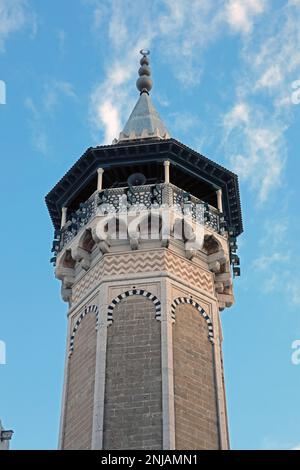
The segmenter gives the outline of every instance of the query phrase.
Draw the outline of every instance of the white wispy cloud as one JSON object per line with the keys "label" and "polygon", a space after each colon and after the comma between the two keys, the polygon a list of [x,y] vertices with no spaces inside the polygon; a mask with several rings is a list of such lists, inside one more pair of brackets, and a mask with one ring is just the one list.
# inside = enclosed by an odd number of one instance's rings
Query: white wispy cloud
{"label": "white wispy cloud", "polygon": [[231,28],[235,31],[240,32],[244,34],[248,34],[252,31],[253,27],[255,21],[257,16],[261,14],[265,11],[267,4],[266,0],[231,0],[227,3],[225,12],[227,20]]}
{"label": "white wispy cloud", "polygon": [[[237,82],[236,87],[236,102],[223,118],[224,140],[227,156],[236,172],[246,181],[250,182],[251,190],[256,189],[258,196],[258,202],[265,203],[271,193],[275,193],[283,184],[287,153],[286,133],[290,125],[292,109],[292,83],[300,77],[300,52],[299,48],[300,38],[300,4],[299,0],[287,1],[283,7],[274,10],[268,20],[267,28],[263,25],[255,31],[256,36],[245,43],[242,56],[244,63],[243,72]],[[263,2],[252,2],[253,12],[262,13],[268,6]]]}
{"label": "white wispy cloud", "polygon": [[269,255],[262,255],[261,257],[257,258],[253,261],[253,267],[259,270],[265,270],[269,269],[272,265],[282,263],[289,261],[291,257],[290,253],[286,253],[276,252]]}
{"label": "white wispy cloud", "polygon": [[78,99],[77,95],[73,86],[70,82],[56,79],[46,81],[43,88],[41,97],[38,99],[30,97],[29,96],[25,99],[24,104],[28,112],[28,120],[31,132],[32,145],[35,150],[45,156],[49,155],[50,149],[50,143],[47,130],[47,120],[53,118],[61,100],[65,98],[74,100]]}
{"label": "white wispy cloud", "polygon": [[35,103],[32,98],[28,97],[25,100],[24,104],[26,108],[29,112],[29,123],[31,131],[32,144],[34,149],[38,152],[45,156],[49,153],[49,143],[46,131],[43,122],[41,113],[38,109]]}
{"label": "white wispy cloud", "polygon": [[281,185],[287,151],[285,146],[284,135],[286,127],[285,123],[273,118],[265,109],[245,100],[236,104],[223,116],[224,138],[223,143],[232,167],[239,175],[243,179],[250,181],[252,189],[256,191],[258,195],[258,201],[263,204],[267,199],[271,190],[277,188]]}
{"label": "white wispy cloud", "polygon": [[30,26],[34,36],[37,26],[36,19],[35,15],[29,7],[27,0],[0,0],[0,52],[5,52],[5,44],[9,37],[14,33],[20,30],[25,26]]}
{"label": "white wispy cloud", "polygon": [[86,6],[90,7],[91,15],[91,28],[94,33],[98,31],[105,26],[106,21],[110,6],[109,2],[105,2],[104,0],[81,0],[82,4]]}
{"label": "white wispy cloud", "polygon": [[222,35],[226,34],[228,30],[234,33],[250,33],[252,29],[256,17],[264,13],[266,9],[267,0],[216,0],[212,2],[209,0],[202,0],[195,2],[186,2],[186,0],[178,0],[175,2],[171,0],[164,0],[164,4],[166,12],[161,14],[158,18],[158,35],[163,39],[165,47],[165,54],[170,56],[171,62],[174,61],[174,53],[179,61],[179,65],[176,59],[176,65],[173,71],[176,76],[189,86],[199,83],[203,66],[202,61],[202,54],[207,48],[210,45]]}
{"label": "white wispy cloud", "polygon": [[286,268],[291,262],[291,254],[289,250],[290,248],[288,242],[288,234],[290,222],[287,218],[282,217],[283,208],[281,207],[275,217],[268,217],[265,221],[263,227],[263,235],[260,240],[259,246],[261,251],[252,263],[252,267],[256,272],[256,276],[258,277],[262,276],[260,287],[261,291],[265,294],[269,294],[276,291],[279,287],[283,277],[288,278],[289,276]]}
{"label": "white wispy cloud", "polygon": [[200,82],[203,69],[203,64],[200,58],[207,47],[219,35],[220,23],[223,21],[221,17],[222,6],[223,2],[218,0],[213,3],[208,0],[203,0],[196,2],[187,2],[184,0],[179,0],[175,2],[171,0],[163,0],[161,9],[157,11],[163,11],[153,18],[153,28],[156,24],[156,40],[162,44],[161,50],[164,57],[170,65],[173,75],[186,87],[196,86]]}
{"label": "white wispy cloud", "polygon": [[172,127],[173,131],[180,133],[186,133],[191,130],[197,128],[200,124],[201,122],[200,117],[189,112],[185,111],[186,112],[173,112],[169,114],[169,120],[172,121]]}
{"label": "white wispy cloud", "polygon": [[66,31],[63,29],[59,29],[57,32],[58,50],[60,55],[63,56],[65,55],[65,47],[67,35]]}
{"label": "white wispy cloud", "polygon": [[[252,53],[248,50],[248,58],[251,63],[256,75],[254,89],[264,91],[270,94],[275,93],[276,99],[274,102],[276,106],[287,105],[292,105],[291,94],[292,96],[291,86],[293,81],[300,78],[300,51],[299,47],[300,41],[300,31],[299,27],[300,21],[300,4],[299,0],[292,0],[287,2],[283,8],[275,15],[274,22],[274,27],[270,29],[270,34],[261,41],[257,50]],[[279,21],[280,27],[276,26]]]}
{"label": "white wispy cloud", "polygon": [[[299,10],[299,3],[294,1],[268,19],[269,25],[267,29],[257,21],[270,11],[270,2],[266,0],[217,0],[213,2],[206,0],[194,2],[164,0],[151,3],[142,0],[137,11],[135,2],[128,0],[124,10],[124,2],[114,0],[108,4],[94,0],[93,28],[99,23],[101,31],[107,25],[106,35],[109,39],[109,62],[106,66],[105,78],[95,85],[90,95],[90,120],[96,142],[110,143],[117,137],[137,98],[133,84],[136,76],[138,52],[141,47],[159,47],[161,55],[168,65],[170,72],[186,87],[195,86],[200,82],[203,70],[203,53],[217,39],[229,33],[238,34],[245,40],[242,58],[246,75],[241,76],[236,85],[236,101],[223,117],[225,153],[232,167],[244,181],[248,181],[261,205],[268,201],[269,195],[282,186],[287,154],[285,135],[290,120],[281,109],[287,107],[282,105],[292,94],[290,76],[283,66],[287,59],[289,74],[296,73],[299,39],[298,20],[294,10]],[[268,106],[257,105],[257,98],[266,91],[271,100]],[[287,43],[283,48],[282,39],[287,35]]]}
{"label": "white wispy cloud", "polygon": [[261,450],[300,450],[300,444],[296,445],[291,444],[291,439],[286,439],[286,440],[279,437],[268,435],[269,436],[265,436],[262,440]]}
{"label": "white wispy cloud", "polygon": [[58,105],[62,97],[67,97],[76,100],[77,96],[74,87],[70,82],[62,80],[52,80],[47,82],[44,86],[43,99],[43,105],[46,112],[53,112]]}
{"label": "white wispy cloud", "polygon": [[118,137],[121,128],[121,124],[127,114],[129,109],[133,107],[133,97],[131,96],[130,89],[126,84],[136,71],[136,58],[138,54],[138,50],[143,47],[140,39],[140,44],[135,48],[124,56],[119,58],[109,65],[109,69],[105,80],[97,85],[92,91],[90,98],[90,122],[92,123],[95,139],[99,139],[98,134],[103,133],[103,141],[106,143],[112,143],[113,139]]}
{"label": "white wispy cloud", "polygon": [[[89,114],[95,139],[99,140],[99,135],[103,134],[103,142],[110,143],[118,136],[121,129],[121,125],[128,116],[128,111],[132,109],[136,95],[134,95],[134,87],[128,85],[130,80],[134,82],[133,78],[137,73],[137,59],[140,49],[150,46],[155,33],[151,30],[145,2],[145,9],[141,4],[138,12],[134,15],[136,4],[133,2],[128,2],[128,7],[124,11],[123,3],[118,0],[113,0],[108,14],[109,20],[107,33],[110,39],[110,59],[106,66],[105,78],[93,88],[90,97],[90,110]],[[130,32],[126,25],[130,22],[131,25]],[[124,48],[124,40],[126,44],[126,48]]]}
{"label": "white wispy cloud", "polygon": [[300,279],[295,278],[291,278],[287,284],[287,291],[289,295],[289,301],[294,305],[300,305]]}
{"label": "white wispy cloud", "polygon": [[276,215],[265,219],[262,236],[259,243],[259,253],[252,263],[252,268],[255,269],[257,279],[260,279],[259,284],[263,293],[268,294],[274,292],[281,293],[285,298],[287,304],[293,307],[300,305],[300,278],[298,272],[299,258],[296,244],[294,240],[294,234],[298,229],[297,221],[290,216],[286,216],[286,202],[283,202],[281,207],[277,207]]}
{"label": "white wispy cloud", "polygon": [[100,134],[102,129],[103,141],[107,143],[119,134],[121,124],[128,115],[135,96],[129,91],[128,83],[136,74],[138,50],[143,47],[158,47],[163,60],[167,63],[171,73],[185,87],[190,87],[198,85],[201,79],[203,70],[203,52],[223,33],[250,33],[255,18],[265,11],[265,1],[259,0],[230,1],[226,0],[200,0],[196,2],[188,2],[184,0],[165,0],[149,2],[145,0],[140,1],[138,9],[134,0],[127,0],[124,9],[124,1],[114,0],[108,4],[95,0],[91,3],[93,7],[92,31],[95,31],[95,25],[99,25],[99,30],[109,38],[109,54],[110,62],[106,69],[106,77],[93,88],[91,95],[90,118],[95,136]]}
{"label": "white wispy cloud", "polygon": [[264,234],[260,241],[260,244],[263,250],[267,249],[272,251],[277,251],[279,247],[287,247],[286,242],[288,239],[290,228],[291,223],[288,217],[283,216],[284,211],[286,214],[286,206],[285,202],[281,208],[277,210],[276,217],[268,217],[264,224]]}

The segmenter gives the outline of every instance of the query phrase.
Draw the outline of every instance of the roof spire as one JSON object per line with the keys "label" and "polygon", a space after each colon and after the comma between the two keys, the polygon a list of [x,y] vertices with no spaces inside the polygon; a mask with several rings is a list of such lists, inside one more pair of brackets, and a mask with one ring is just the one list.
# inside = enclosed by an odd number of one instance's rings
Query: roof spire
{"label": "roof spire", "polygon": [[139,77],[136,83],[137,88],[140,92],[140,94],[145,93],[149,94],[149,92],[152,88],[152,84],[153,84],[151,77],[150,79],[151,74],[151,70],[149,66],[149,59],[148,57],[150,53],[150,51],[146,49],[142,49],[139,53],[143,56],[142,57],[140,61],[141,66],[138,71]]}
{"label": "roof spire", "polygon": [[147,139],[167,139],[171,137],[168,131],[152,103],[149,93],[152,87],[151,71],[149,65],[149,57],[150,51],[143,48],[140,52],[142,56],[140,60],[139,77],[137,80],[136,85],[140,92],[140,96],[125,126],[120,134],[118,139],[114,139],[113,144],[130,140]]}

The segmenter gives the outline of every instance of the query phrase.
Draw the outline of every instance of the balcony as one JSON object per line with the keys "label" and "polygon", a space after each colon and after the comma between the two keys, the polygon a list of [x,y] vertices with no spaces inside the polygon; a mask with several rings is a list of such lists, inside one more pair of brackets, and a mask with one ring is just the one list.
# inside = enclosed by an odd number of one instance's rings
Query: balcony
{"label": "balcony", "polygon": [[123,213],[127,211],[133,212],[134,211],[139,212],[156,208],[169,207],[184,216],[188,216],[197,222],[204,225],[211,230],[221,234],[224,232],[224,223],[222,220],[222,214],[215,208],[170,183],[157,184],[105,189],[101,191],[97,191],[85,202],[80,204],[79,209],[74,213],[69,215],[66,223],[57,235],[57,240],[52,251],[56,254],[66,247],[80,231],[84,227],[85,227],[94,216],[116,213]]}

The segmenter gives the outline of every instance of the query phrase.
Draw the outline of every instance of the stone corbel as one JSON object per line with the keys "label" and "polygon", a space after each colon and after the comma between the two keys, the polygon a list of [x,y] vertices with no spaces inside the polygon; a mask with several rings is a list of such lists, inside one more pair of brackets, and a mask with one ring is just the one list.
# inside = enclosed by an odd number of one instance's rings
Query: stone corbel
{"label": "stone corbel", "polygon": [[139,218],[138,218],[131,221],[128,226],[128,235],[131,249],[133,250],[137,250],[139,246],[140,241],[141,233],[139,225],[143,219]]}
{"label": "stone corbel", "polygon": [[212,254],[208,255],[208,264],[210,265],[214,265],[215,262],[219,262],[220,265],[226,263],[228,259],[228,255],[227,257],[223,249],[221,249],[216,252]]}
{"label": "stone corbel", "polygon": [[64,283],[62,283],[61,288],[61,296],[64,302],[69,302],[71,301],[72,289],[68,287],[65,287]]}
{"label": "stone corbel", "polygon": [[57,264],[55,270],[55,277],[62,281],[61,292],[62,297],[64,301],[70,301],[71,297],[72,289],[73,284],[75,280],[75,261],[72,256],[70,250],[68,250],[60,256],[59,256],[57,260]]}
{"label": "stone corbel", "polygon": [[[93,239],[98,246],[102,253],[106,253],[109,252],[109,245],[107,241],[107,237],[105,238],[103,237],[101,229],[102,229],[102,225],[99,221],[98,224],[92,229],[91,234]],[[99,228],[99,224],[101,224],[100,226]]]}
{"label": "stone corbel", "polygon": [[185,248],[185,254],[187,258],[187,259],[191,260],[192,258],[196,256],[197,252],[202,249],[202,243],[197,241],[196,236],[194,236],[193,239],[191,239],[185,242],[184,246]]}
{"label": "stone corbel", "polygon": [[215,277],[215,289],[218,300],[220,310],[224,310],[224,309],[232,306],[234,302],[234,298],[232,290],[232,284],[233,286],[232,278],[231,269],[230,271],[229,255],[222,247],[218,251],[207,256],[208,265],[210,270],[214,273]]}
{"label": "stone corbel", "polygon": [[137,250],[139,246],[139,233],[133,232],[128,232],[129,236],[130,246],[132,250]]}
{"label": "stone corbel", "polygon": [[60,280],[68,287],[72,287],[73,283],[74,283],[75,277],[74,268],[72,268],[61,266],[58,265],[55,270],[55,277]]}
{"label": "stone corbel", "polygon": [[193,248],[185,248],[185,255],[187,259],[192,260],[192,259],[196,254],[197,252],[198,251]]}
{"label": "stone corbel", "polygon": [[232,277],[230,272],[226,272],[224,273],[216,274],[216,278],[215,276],[216,282],[221,283],[225,286],[223,287],[231,287],[232,285]]}
{"label": "stone corbel", "polygon": [[56,278],[62,281],[61,289],[61,293],[62,299],[66,302],[70,301],[71,300],[72,288],[75,278],[74,268],[70,268],[61,266],[58,265],[55,270],[55,274]]}
{"label": "stone corbel", "polygon": [[226,294],[218,293],[217,295],[219,303],[219,309],[222,310],[225,308],[227,308],[231,307],[234,303],[234,298],[233,294]]}
{"label": "stone corbel", "polygon": [[224,291],[224,284],[221,282],[216,282],[215,284],[215,288],[217,293],[223,293]]}
{"label": "stone corbel", "polygon": [[104,254],[109,252],[109,244],[104,240],[103,240],[98,243],[98,244],[100,251]]}
{"label": "stone corbel", "polygon": [[219,272],[221,268],[221,264],[220,262],[216,260],[217,261],[210,262],[209,264],[209,268],[212,272],[217,273]]}
{"label": "stone corbel", "polygon": [[[226,262],[225,265],[226,272],[220,273],[215,275],[215,279],[216,283],[215,286],[219,303],[219,309],[222,310],[227,307],[227,308],[232,306],[234,302],[234,298],[232,290],[232,285],[233,285],[231,272],[230,271],[230,266],[228,262]],[[223,267],[224,270],[224,264]]]}
{"label": "stone corbel", "polygon": [[87,271],[90,267],[91,262],[90,257],[90,253],[81,247],[78,246],[71,249],[73,259],[80,263],[81,267],[85,270]]}
{"label": "stone corbel", "polygon": [[168,248],[170,241],[170,237],[171,223],[169,210],[166,210],[164,207],[160,212],[161,217],[162,221],[162,227],[160,233],[161,242],[161,246],[165,248]]}

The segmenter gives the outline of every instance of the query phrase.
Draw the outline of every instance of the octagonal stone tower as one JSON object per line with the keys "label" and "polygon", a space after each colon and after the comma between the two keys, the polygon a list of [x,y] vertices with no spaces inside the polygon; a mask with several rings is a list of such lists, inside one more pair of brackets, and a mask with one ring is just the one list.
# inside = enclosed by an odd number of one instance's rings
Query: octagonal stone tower
{"label": "octagonal stone tower", "polygon": [[149,95],[151,83],[148,51],[142,51],[142,56],[137,85],[140,97],[125,127],[113,144],[88,149],[85,153],[47,195],[46,201],[55,229],[52,251],[56,277],[62,281],[61,296],[68,304],[68,333],[59,445],[63,449],[225,449],[229,448],[222,355],[222,337],[219,311],[233,304],[232,277],[240,274],[236,237],[243,231],[237,176],[231,172],[172,138],[155,109]]}

